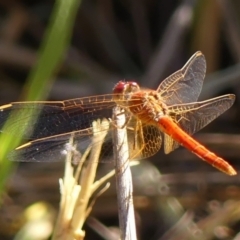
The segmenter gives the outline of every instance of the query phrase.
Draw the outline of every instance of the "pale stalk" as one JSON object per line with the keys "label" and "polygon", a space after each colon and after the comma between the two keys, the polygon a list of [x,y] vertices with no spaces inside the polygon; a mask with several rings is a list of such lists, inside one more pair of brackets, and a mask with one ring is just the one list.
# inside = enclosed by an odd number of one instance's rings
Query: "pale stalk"
{"label": "pale stalk", "polygon": [[94,121],[93,124],[93,132],[92,145],[94,146],[91,150],[88,164],[84,172],[85,178],[82,178],[83,180],[81,184],[81,191],[80,193],[74,209],[74,215],[71,222],[71,229],[75,229],[73,237],[77,238],[82,235],[82,227],[85,221],[87,214],[87,207],[89,203],[89,200],[92,194],[92,185],[93,185],[96,174],[99,158],[101,151],[102,145],[106,136],[108,132],[109,126],[109,122],[106,120],[101,121],[103,122],[98,121]]}
{"label": "pale stalk", "polygon": [[126,127],[126,119],[125,115],[124,110],[116,106],[113,110],[113,122],[116,127],[113,131],[113,145],[115,162],[116,180],[118,207],[119,219],[121,234],[121,240],[133,240],[137,239],[136,233],[135,220],[133,200],[133,196],[132,195],[133,191],[132,178],[131,172],[129,164],[129,154],[127,134]]}
{"label": "pale stalk", "polygon": [[[92,207],[93,202],[89,205],[89,201],[92,195],[97,188],[113,175],[112,173],[94,183],[95,176],[101,148],[109,128],[109,122],[106,120],[101,121],[93,121],[93,133],[92,142],[81,158],[78,166],[75,172],[71,164],[72,156],[72,151],[68,152],[66,160],[65,173],[63,180],[60,179],[61,200],[60,207],[60,211],[54,233],[52,239],[63,240],[79,240],[84,238],[85,232],[82,227]],[[69,141],[69,145],[74,147],[74,134]],[[89,157],[87,164],[86,169],[83,168],[83,162]],[[80,175],[85,175],[81,177],[82,180],[79,184],[79,179]],[[107,184],[104,188],[105,191],[108,186]]]}

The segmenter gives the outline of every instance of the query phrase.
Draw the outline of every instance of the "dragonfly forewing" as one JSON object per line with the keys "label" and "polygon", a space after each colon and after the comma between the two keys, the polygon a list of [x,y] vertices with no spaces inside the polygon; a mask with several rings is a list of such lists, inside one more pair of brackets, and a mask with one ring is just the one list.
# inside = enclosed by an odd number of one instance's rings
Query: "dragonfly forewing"
{"label": "dragonfly forewing", "polygon": [[[95,119],[110,118],[112,117],[112,108],[116,105],[112,98],[112,94],[95,97],[82,98],[56,102],[17,102],[0,107],[0,129],[2,129],[6,121],[10,118],[10,122],[5,130],[6,133],[10,133],[24,129],[24,138],[33,140],[70,132],[88,128]],[[28,121],[35,116],[37,118],[33,121]]]}

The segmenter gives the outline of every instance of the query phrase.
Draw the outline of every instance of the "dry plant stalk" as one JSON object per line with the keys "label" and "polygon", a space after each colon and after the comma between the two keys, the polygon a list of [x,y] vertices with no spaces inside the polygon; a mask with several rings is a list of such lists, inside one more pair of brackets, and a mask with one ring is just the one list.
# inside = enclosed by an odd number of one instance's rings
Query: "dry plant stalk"
{"label": "dry plant stalk", "polygon": [[132,178],[129,160],[129,154],[127,134],[126,127],[126,122],[127,122],[125,114],[125,110],[119,107],[115,107],[113,110],[113,120],[116,127],[113,131],[113,146],[115,163],[116,179],[116,184],[118,204],[118,211],[119,219],[121,234],[121,240],[133,240],[137,239],[136,232],[135,217],[134,213],[133,196],[133,189]]}
{"label": "dry plant stalk", "polygon": [[[69,240],[79,240],[84,239],[85,232],[82,228],[85,221],[91,211],[94,200],[90,201],[93,193],[105,182],[111,177],[113,176],[115,171],[112,171],[99,180],[94,182],[102,145],[109,129],[109,121],[105,119],[101,121],[99,120],[93,122],[93,133],[92,142],[81,158],[76,171],[71,163],[72,161],[72,151],[69,150],[66,161],[64,178],[60,180],[60,184],[61,198],[59,214],[52,239],[62,240],[60,239]],[[110,184],[107,183],[100,192],[99,195],[106,191]],[[74,146],[74,134],[69,142],[70,146]],[[83,164],[88,156],[87,166],[83,168]]]}

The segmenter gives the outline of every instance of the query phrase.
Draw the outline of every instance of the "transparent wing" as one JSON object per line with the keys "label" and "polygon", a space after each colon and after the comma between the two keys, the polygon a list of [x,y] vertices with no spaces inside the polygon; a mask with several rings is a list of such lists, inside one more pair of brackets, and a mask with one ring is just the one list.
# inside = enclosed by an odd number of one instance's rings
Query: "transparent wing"
{"label": "transparent wing", "polygon": [[[2,129],[7,119],[10,117],[10,122],[5,132],[10,133],[17,130],[24,129],[24,137],[32,140],[69,132],[89,128],[94,120],[100,118],[111,118],[112,114],[112,109],[115,105],[115,103],[112,99],[112,94],[107,95],[97,96],[55,102],[16,102],[0,107],[0,129]],[[38,116],[33,121],[29,121],[32,116]]]}
{"label": "transparent wing", "polygon": [[[100,143],[97,141],[93,141],[94,133],[103,134],[104,130],[94,131],[92,127],[77,131],[75,131],[34,140],[22,145],[10,153],[8,157],[10,160],[22,162],[43,162],[64,161],[67,155],[70,151],[78,157],[84,154],[85,150],[90,147],[91,148],[95,147]],[[141,123],[137,121],[133,116],[128,124],[127,130],[130,159],[145,158],[153,155],[160,149],[162,141],[161,138],[161,132],[156,128],[152,126],[139,126],[136,132],[136,126]],[[100,162],[112,162],[113,155],[112,148],[113,150],[112,135],[112,128],[116,126],[109,120],[104,119],[110,126],[106,137],[102,146],[101,154],[98,160]],[[73,145],[69,144],[71,137],[73,140]]]}
{"label": "transparent wing", "polygon": [[179,147],[179,143],[177,142],[172,138],[168,135],[164,133],[164,150],[165,154],[167,154]]}
{"label": "transparent wing", "polygon": [[[34,140],[22,145],[15,150],[11,152],[8,156],[9,160],[24,162],[46,162],[63,161],[66,159],[66,155],[70,152],[78,157],[82,156],[87,148],[93,148],[100,143],[92,138],[98,134],[103,134],[105,130],[103,129],[97,131],[90,127],[91,128],[81,130],[79,131],[71,132]],[[99,161],[109,161],[112,156],[112,151],[110,155],[110,152],[112,148],[111,137],[110,132],[108,132],[106,138],[102,147],[102,152]],[[72,138],[73,140],[72,144],[69,143]],[[107,120],[103,119],[109,123],[107,124],[111,123]]]}
{"label": "transparent wing", "polygon": [[[205,101],[186,104],[180,104],[171,106],[168,108],[169,114],[179,125],[184,131],[191,135],[204,127],[224,112],[231,107],[235,99],[235,95],[231,94],[227,94],[229,95],[224,95],[219,97],[213,98]],[[179,146],[178,143],[165,134],[165,138],[164,149],[165,153],[169,153]]]}
{"label": "transparent wing", "polygon": [[142,130],[144,134],[144,147],[141,153],[141,158],[146,158],[152,156],[157,153],[160,149],[162,144],[162,135],[161,131],[157,128],[153,126],[152,126],[147,125],[142,127]]}
{"label": "transparent wing", "polygon": [[201,91],[206,70],[206,61],[204,55],[200,52],[196,52],[189,60],[182,69],[179,70],[168,77],[160,84],[157,90],[163,99],[166,105],[169,105],[185,103],[196,102],[198,98]]}
{"label": "transparent wing", "polygon": [[154,126],[142,124],[142,122],[131,116],[131,120],[128,124],[128,139],[130,154],[130,158],[132,159],[139,158],[141,159],[149,157],[155,154],[160,150],[162,143],[162,134],[160,130]]}
{"label": "transparent wing", "polygon": [[[92,124],[95,119],[111,119],[112,115],[112,108],[116,105],[113,99],[113,94],[89,97],[56,102],[16,102],[0,107],[0,130],[8,118],[11,120],[6,129],[4,129],[7,134],[24,128],[25,133],[24,137],[31,140],[31,141],[19,147],[9,155],[10,159],[15,161],[38,162],[64,160],[69,147],[69,140],[73,135],[76,148],[76,152],[82,154],[88,146],[95,147],[97,143],[92,144],[93,135]],[[157,128],[150,126],[144,126],[132,116],[128,126],[128,134],[130,154],[130,158],[144,158],[154,154],[161,148],[161,133]],[[112,154],[112,139],[110,131],[103,146],[101,161],[106,161]],[[36,116],[35,121],[29,121],[33,115]],[[113,123],[109,131],[114,127]],[[138,127],[136,132],[136,125]]]}

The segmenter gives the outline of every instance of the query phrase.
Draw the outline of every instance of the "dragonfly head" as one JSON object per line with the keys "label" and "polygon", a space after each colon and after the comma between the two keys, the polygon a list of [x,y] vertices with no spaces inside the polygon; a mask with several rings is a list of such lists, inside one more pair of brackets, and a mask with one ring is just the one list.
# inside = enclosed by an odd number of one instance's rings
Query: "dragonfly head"
{"label": "dragonfly head", "polygon": [[131,81],[126,82],[122,81],[119,81],[115,86],[113,89],[114,97],[114,101],[120,105],[125,105],[126,101],[129,100],[132,94],[140,90],[140,89],[139,85],[135,82]]}

